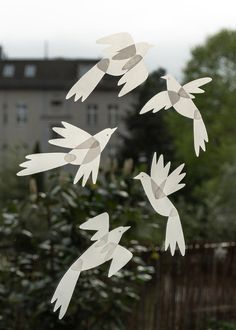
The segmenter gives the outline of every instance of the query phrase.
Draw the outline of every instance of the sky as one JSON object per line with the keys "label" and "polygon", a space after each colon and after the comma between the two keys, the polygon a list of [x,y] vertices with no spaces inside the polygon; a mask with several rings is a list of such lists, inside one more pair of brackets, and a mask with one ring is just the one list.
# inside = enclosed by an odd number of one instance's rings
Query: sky
{"label": "sky", "polygon": [[102,46],[96,44],[96,40],[104,36],[119,32],[130,32],[135,41],[146,41],[155,45],[146,56],[147,65],[150,71],[161,66],[170,73],[181,78],[181,72],[190,56],[190,52],[193,47],[204,42],[208,36],[213,34],[224,28],[236,29],[236,0],[226,0],[222,1],[216,0],[147,0],[143,1],[139,0],[59,0],[0,0],[1,15],[0,24],[0,41],[8,57],[40,58],[45,55],[46,43],[48,47],[48,58],[57,57],[84,58],[97,58],[102,55]]}

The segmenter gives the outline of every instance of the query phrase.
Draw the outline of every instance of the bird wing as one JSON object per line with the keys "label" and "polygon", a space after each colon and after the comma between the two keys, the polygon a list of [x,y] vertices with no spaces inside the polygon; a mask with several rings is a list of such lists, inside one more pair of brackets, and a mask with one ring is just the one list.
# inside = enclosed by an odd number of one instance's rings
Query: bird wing
{"label": "bird wing", "polygon": [[151,177],[155,183],[159,186],[162,183],[167,179],[170,167],[170,161],[165,167],[164,163],[164,160],[163,155],[160,155],[160,156],[157,162],[156,157],[156,153],[154,153],[154,154],[151,167]]}
{"label": "bird wing", "polygon": [[66,153],[37,153],[39,154],[35,154],[27,155],[26,158],[28,160],[18,165],[24,168],[24,169],[18,172],[16,176],[23,176],[30,175],[53,169],[67,164],[69,163],[65,160]]}
{"label": "bird wing", "polygon": [[79,228],[85,230],[92,230],[97,231],[91,238],[92,241],[98,240],[104,237],[109,231],[109,216],[107,212],[105,212],[103,213],[98,215],[88,220],[80,225]]}
{"label": "bird wing", "polygon": [[129,46],[133,44],[135,44],[134,43],[133,39],[129,33],[118,33],[116,34],[110,35],[97,40],[97,43],[100,44],[109,44],[110,46],[103,51],[106,56],[113,56],[116,52]]}
{"label": "bird wing", "polygon": [[180,181],[185,177],[186,173],[181,173],[182,170],[185,164],[182,164],[169,174],[165,181],[163,185],[163,191],[167,196],[181,189],[186,185],[183,183],[180,184]]}
{"label": "bird wing", "polygon": [[143,57],[140,55],[135,55],[129,59],[123,67],[122,69],[125,70],[129,70],[136,66],[142,59],[143,61]]}
{"label": "bird wing", "polygon": [[[186,185],[184,184],[179,184],[179,183],[183,178],[186,174],[187,173],[181,173],[182,170],[184,166],[184,164],[181,165],[177,168],[171,173],[169,175],[170,166],[171,163],[169,161],[165,167],[164,163],[164,159],[162,154],[159,158],[157,162],[156,160],[156,153],[154,153],[154,154],[151,167],[151,178],[153,179],[154,183],[152,188],[157,195],[161,193],[161,189],[167,197],[169,195],[184,187]],[[155,184],[157,184],[157,188],[156,186]]]}
{"label": "bird wing", "polygon": [[212,81],[212,78],[208,77],[203,77],[205,78],[200,78],[192,81],[183,85],[184,90],[188,93],[202,93],[206,92],[204,90],[199,88],[199,87],[204,85]]}
{"label": "bird wing", "polygon": [[94,184],[96,183],[97,179],[100,161],[100,155],[97,156],[97,157],[92,160],[88,163],[81,164],[78,170],[74,179],[74,184],[76,184],[83,176],[82,186],[85,186],[86,183],[91,173],[92,175],[92,180]]}
{"label": "bird wing", "polygon": [[138,62],[139,63],[126,72],[118,82],[118,86],[122,85],[124,84],[118,96],[120,97],[126,94],[141,84],[146,80],[148,76],[148,72],[143,60]]}
{"label": "bird wing", "polygon": [[103,237],[102,235],[102,238],[98,239],[97,243],[93,246],[97,247],[95,248],[100,247],[101,247],[107,244],[108,243],[109,233],[110,232],[106,233]]}
{"label": "bird wing", "polygon": [[73,85],[69,91],[66,96],[66,100],[74,96],[74,100],[75,102],[79,100],[81,98],[81,102],[85,101],[92,92],[96,87],[104,76],[106,72],[109,65],[109,59],[102,59],[88,71]]}
{"label": "bird wing", "polygon": [[54,127],[52,128],[55,132],[63,137],[64,138],[58,138],[49,140],[49,144],[55,145],[61,147],[73,149],[86,140],[92,137],[90,134],[83,130],[77,127],[66,122],[62,121],[62,125],[65,127]]}
{"label": "bird wing", "polygon": [[118,51],[117,54],[116,54],[111,58],[114,60],[122,60],[129,59],[135,56],[136,54],[136,48],[134,44],[133,44],[131,45],[130,45]]}
{"label": "bird wing", "polygon": [[117,243],[109,242],[102,248],[101,253],[105,253],[104,260],[107,261],[111,259],[112,258],[116,248],[118,245]]}
{"label": "bird wing", "polygon": [[143,114],[150,111],[154,111],[152,112],[155,113],[159,111],[163,108],[167,109],[171,107],[172,106],[170,100],[169,96],[167,91],[162,91],[151,98],[143,107],[140,112],[140,114]]}
{"label": "bird wing", "polygon": [[133,255],[129,250],[125,248],[118,244],[114,252],[109,270],[108,277],[110,277],[112,276],[126,265],[132,257]]}

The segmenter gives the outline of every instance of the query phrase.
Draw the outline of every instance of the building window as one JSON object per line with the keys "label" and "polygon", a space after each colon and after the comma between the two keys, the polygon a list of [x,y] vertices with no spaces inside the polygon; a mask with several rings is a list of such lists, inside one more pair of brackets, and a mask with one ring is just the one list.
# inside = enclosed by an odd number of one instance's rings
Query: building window
{"label": "building window", "polygon": [[60,135],[52,129],[55,127],[58,127],[58,123],[54,123],[56,124],[50,124],[49,127],[50,135],[50,139],[53,139],[60,138]]}
{"label": "building window", "polygon": [[17,124],[20,125],[24,125],[27,121],[27,106],[24,104],[20,103],[16,105],[16,116]]}
{"label": "building window", "polygon": [[51,100],[51,106],[55,107],[59,107],[62,106],[63,102],[64,101],[57,99],[59,100],[55,99],[53,100]]}
{"label": "building window", "polygon": [[98,112],[97,105],[93,104],[89,105],[88,104],[87,113],[87,125],[90,126],[96,126],[98,122]]}
{"label": "building window", "polygon": [[108,121],[109,125],[113,126],[116,125],[117,125],[119,118],[119,112],[118,105],[114,104],[110,104],[112,105],[108,105]]}
{"label": "building window", "polygon": [[36,72],[36,66],[32,64],[29,64],[25,66],[24,75],[25,77],[30,78],[35,76]]}
{"label": "building window", "polygon": [[3,105],[3,111],[2,118],[3,124],[7,124],[8,122],[8,118],[7,105],[5,102]]}
{"label": "building window", "polygon": [[14,76],[15,68],[13,64],[6,64],[3,68],[3,76],[6,77],[12,77]]}

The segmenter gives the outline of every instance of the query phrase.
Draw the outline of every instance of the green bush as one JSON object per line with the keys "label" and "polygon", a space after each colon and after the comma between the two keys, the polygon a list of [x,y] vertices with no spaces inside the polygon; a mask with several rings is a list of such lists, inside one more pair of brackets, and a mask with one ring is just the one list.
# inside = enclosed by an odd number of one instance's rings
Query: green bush
{"label": "green bush", "polygon": [[[145,260],[144,256],[147,251],[145,244],[148,236],[148,242],[156,243],[157,237],[152,235],[153,229],[151,220],[155,221],[154,213],[142,202],[143,198],[139,190],[130,185],[130,180],[120,179],[116,181],[110,177],[101,184],[88,186],[82,189],[79,185],[74,185],[65,177],[54,177],[47,179],[50,184],[45,193],[37,193],[34,180],[30,182],[31,194],[20,202],[12,201],[3,209],[0,221],[0,248],[2,252],[1,258],[0,287],[0,329],[32,330],[53,329],[124,329],[128,313],[132,311],[134,304],[139,298],[140,285],[151,279],[153,271],[150,260]],[[90,244],[91,233],[78,229],[79,225],[87,219],[105,211],[109,212],[111,228],[121,225],[129,225],[133,226],[123,237],[121,243],[134,253],[134,257],[126,267],[115,276],[107,278],[109,263],[105,264],[101,267],[82,273],[76,288],[66,315],[63,320],[59,321],[57,313],[53,313],[53,306],[49,303],[59,280],[71,264]]]}

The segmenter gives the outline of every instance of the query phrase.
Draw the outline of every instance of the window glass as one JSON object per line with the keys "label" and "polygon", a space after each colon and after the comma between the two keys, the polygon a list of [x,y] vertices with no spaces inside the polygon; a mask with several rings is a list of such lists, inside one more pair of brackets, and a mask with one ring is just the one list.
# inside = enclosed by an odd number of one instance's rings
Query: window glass
{"label": "window glass", "polygon": [[8,108],[6,103],[4,103],[3,106],[2,120],[3,124],[7,124],[8,122],[8,113],[7,108]]}
{"label": "window glass", "polygon": [[18,125],[24,125],[27,121],[27,107],[26,105],[22,103],[18,103],[16,106],[16,120]]}
{"label": "window glass", "polygon": [[90,126],[96,126],[98,122],[98,112],[97,105],[93,104],[89,104],[91,105],[88,105],[87,112],[87,125]]}
{"label": "window glass", "polygon": [[29,64],[25,66],[25,70],[24,73],[25,77],[31,78],[29,77],[34,77],[36,73],[36,66],[32,64]]}
{"label": "window glass", "polygon": [[6,77],[12,77],[14,76],[15,68],[13,64],[6,64],[3,68],[3,76]]}
{"label": "window glass", "polygon": [[110,104],[112,105],[108,105],[108,124],[112,126],[117,125],[119,118],[119,112],[118,105],[114,104]]}
{"label": "window glass", "polygon": [[60,107],[63,103],[63,101],[59,99],[55,99],[51,100],[51,105],[54,107]]}

